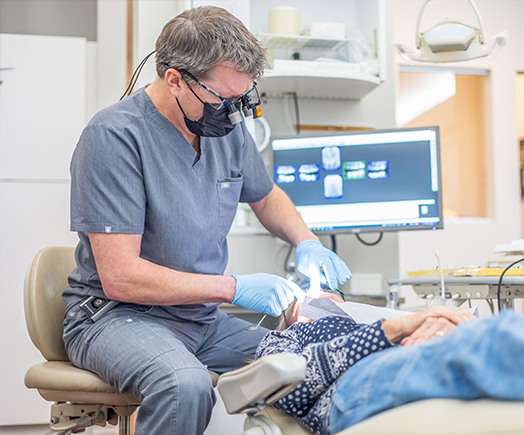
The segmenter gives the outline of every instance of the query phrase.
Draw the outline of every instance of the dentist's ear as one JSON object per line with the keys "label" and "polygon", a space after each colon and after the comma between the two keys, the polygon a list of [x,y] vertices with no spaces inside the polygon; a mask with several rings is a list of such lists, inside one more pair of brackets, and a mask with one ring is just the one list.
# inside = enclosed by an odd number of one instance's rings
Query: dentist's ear
{"label": "dentist's ear", "polygon": [[170,92],[174,97],[178,97],[178,96],[183,89],[188,86],[184,80],[180,72],[173,68],[171,68],[166,70],[164,80]]}

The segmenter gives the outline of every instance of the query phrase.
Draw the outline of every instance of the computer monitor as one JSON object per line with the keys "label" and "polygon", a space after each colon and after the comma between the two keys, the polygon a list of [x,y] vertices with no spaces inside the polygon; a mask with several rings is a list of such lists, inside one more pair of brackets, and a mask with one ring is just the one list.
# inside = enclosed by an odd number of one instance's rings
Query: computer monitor
{"label": "computer monitor", "polygon": [[439,136],[439,127],[359,131],[340,135],[328,135],[313,137],[298,137],[274,138],[272,142],[275,183],[287,193],[308,227],[316,233],[328,234],[430,229],[443,229]]}

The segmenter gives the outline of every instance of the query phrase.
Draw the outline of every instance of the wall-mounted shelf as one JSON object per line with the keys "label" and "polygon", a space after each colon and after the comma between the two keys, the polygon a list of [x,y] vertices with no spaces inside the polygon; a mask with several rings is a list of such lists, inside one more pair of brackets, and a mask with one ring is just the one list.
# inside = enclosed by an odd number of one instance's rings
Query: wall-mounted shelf
{"label": "wall-mounted shelf", "polygon": [[[355,69],[345,68],[342,64],[338,67],[336,63],[310,62],[297,61],[297,67],[279,67],[277,62],[274,69],[266,72],[259,84],[259,92],[271,97],[281,97],[288,93],[296,92],[298,97],[303,98],[336,99],[358,100],[378,86],[381,82],[380,78],[370,74],[363,73]],[[287,62],[288,65],[293,62]]]}
{"label": "wall-mounted shelf", "polygon": [[281,97],[287,93],[296,92],[298,97],[305,98],[359,100],[381,83],[381,79],[374,75],[361,72],[359,65],[349,63],[335,59],[331,61],[288,60],[294,52],[305,52],[309,51],[329,53],[329,57],[347,58],[338,52],[349,44],[350,39],[329,39],[298,35],[283,35],[264,33],[260,33],[258,37],[262,45],[269,50],[286,50],[288,58],[284,59],[278,58],[275,51],[270,53],[276,57],[272,62],[272,69],[267,71],[260,82],[259,91],[270,97]]}
{"label": "wall-mounted shelf", "polygon": [[336,51],[344,47],[349,43],[349,39],[334,39],[320,38],[298,35],[282,35],[265,33],[261,33],[257,36],[263,46],[269,49],[279,49],[306,50]]}

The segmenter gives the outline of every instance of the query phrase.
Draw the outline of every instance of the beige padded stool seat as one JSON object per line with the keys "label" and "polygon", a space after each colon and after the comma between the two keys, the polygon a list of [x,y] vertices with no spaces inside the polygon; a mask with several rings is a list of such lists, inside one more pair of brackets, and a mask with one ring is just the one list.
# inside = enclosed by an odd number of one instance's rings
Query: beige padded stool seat
{"label": "beige padded stool seat", "polygon": [[116,389],[112,387],[95,374],[88,371],[76,368],[72,363],[63,361],[49,361],[31,367],[26,374],[25,379],[25,383],[28,388],[33,388],[38,389],[40,394],[45,400],[55,402],[66,402],[100,404],[124,407],[136,405],[140,404],[139,400],[133,396],[126,393],[122,394]]}
{"label": "beige padded stool seat", "polygon": [[[36,389],[45,400],[55,402],[51,411],[51,431],[58,434],[74,433],[92,425],[116,424],[120,421],[120,434],[130,434],[130,417],[141,402],[130,394],[122,394],[93,373],[73,367],[66,354],[62,338],[64,317],[66,308],[62,298],[62,292],[68,286],[67,277],[76,266],[73,247],[48,247],[37,253],[26,275],[24,297],[26,322],[31,340],[47,361],[31,367],[26,374],[25,383],[28,388]],[[215,384],[219,375],[209,372]]]}

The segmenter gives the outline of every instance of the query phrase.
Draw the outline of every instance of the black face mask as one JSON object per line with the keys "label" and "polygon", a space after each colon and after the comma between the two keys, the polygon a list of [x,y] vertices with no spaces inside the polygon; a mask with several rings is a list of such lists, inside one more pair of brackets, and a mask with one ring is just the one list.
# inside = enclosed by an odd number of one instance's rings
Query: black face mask
{"label": "black face mask", "polygon": [[228,116],[229,112],[229,107],[224,107],[218,110],[214,108],[207,102],[203,102],[204,108],[202,116],[196,120],[189,119],[185,114],[177,98],[177,102],[184,116],[185,123],[189,131],[194,134],[201,137],[223,137],[230,133],[235,127],[231,122]]}

